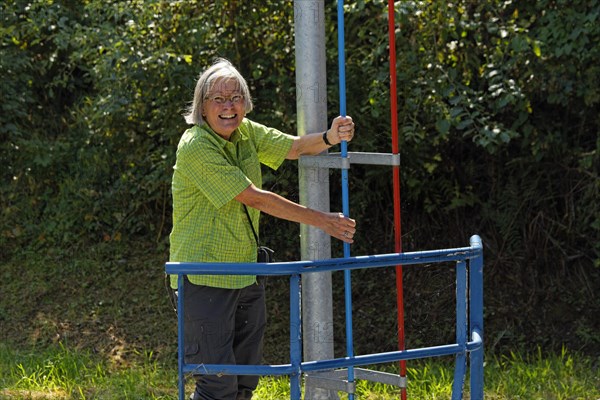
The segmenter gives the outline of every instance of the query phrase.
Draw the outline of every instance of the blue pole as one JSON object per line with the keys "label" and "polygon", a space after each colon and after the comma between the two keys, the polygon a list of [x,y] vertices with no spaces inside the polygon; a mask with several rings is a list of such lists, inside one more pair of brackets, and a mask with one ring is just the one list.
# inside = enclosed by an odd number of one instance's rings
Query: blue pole
{"label": "blue pole", "polygon": [[466,261],[457,261],[456,284],[456,342],[462,350],[461,352],[456,354],[454,377],[452,389],[452,400],[459,400],[463,398],[463,392],[466,370],[467,318],[467,282]]}
{"label": "blue pole", "polygon": [[[346,116],[346,89],[345,66],[344,16],[343,0],[338,0],[338,56],[339,78],[340,116]],[[354,357],[353,344],[352,313],[352,295],[351,274],[349,270],[344,270],[345,296],[346,338],[347,357]],[[342,208],[344,216],[349,216],[348,172],[349,164],[347,146],[347,141],[342,141],[341,146],[342,168],[341,172],[342,184]],[[350,244],[344,243],[343,248],[344,258],[350,258]],[[354,371],[353,367],[348,367],[348,382],[354,382]],[[354,393],[349,393],[348,398],[354,400]]]}
{"label": "blue pole", "polygon": [[293,371],[290,375],[290,382],[291,400],[301,400],[301,387],[300,378],[302,373],[301,368],[302,357],[301,356],[302,342],[301,326],[300,279],[300,274],[294,274],[290,276],[290,358]]}
{"label": "blue pole", "polygon": [[185,389],[184,364],[185,363],[184,356],[184,303],[183,299],[184,293],[184,275],[178,273],[178,289],[177,306],[178,328],[178,372],[179,400],[185,400]]}
{"label": "blue pole", "polygon": [[[470,243],[471,247],[477,247],[481,252],[479,256],[470,261],[469,270],[470,306],[469,310],[470,314],[469,322],[471,335],[479,337],[483,344],[484,336],[483,303],[483,264],[482,239],[477,235],[470,237]],[[471,399],[476,400],[481,400],[484,396],[484,348],[482,343],[480,348],[470,353],[470,373]]]}

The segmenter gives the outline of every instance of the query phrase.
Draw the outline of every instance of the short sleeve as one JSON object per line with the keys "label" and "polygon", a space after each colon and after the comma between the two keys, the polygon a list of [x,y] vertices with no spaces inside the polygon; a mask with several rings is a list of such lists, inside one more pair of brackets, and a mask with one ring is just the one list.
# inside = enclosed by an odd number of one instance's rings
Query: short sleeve
{"label": "short sleeve", "polygon": [[250,181],[238,166],[231,163],[217,143],[199,137],[189,141],[178,149],[177,156],[177,162],[175,168],[189,180],[211,203],[215,208],[219,209],[233,199],[250,185]]}
{"label": "short sleeve", "polygon": [[247,129],[244,133],[252,138],[256,145],[256,150],[261,163],[273,169],[277,169],[282,164],[290,150],[294,140],[294,136],[282,132],[274,128],[271,128],[255,122],[248,120],[248,123],[243,125],[243,129]]}

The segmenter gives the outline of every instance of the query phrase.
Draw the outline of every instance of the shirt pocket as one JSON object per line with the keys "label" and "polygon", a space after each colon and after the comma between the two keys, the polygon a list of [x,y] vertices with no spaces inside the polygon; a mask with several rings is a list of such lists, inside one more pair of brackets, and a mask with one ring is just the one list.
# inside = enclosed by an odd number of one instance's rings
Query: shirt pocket
{"label": "shirt pocket", "polygon": [[256,157],[250,157],[241,161],[240,167],[243,172],[251,181],[257,188],[262,188],[262,178],[261,167],[260,163]]}

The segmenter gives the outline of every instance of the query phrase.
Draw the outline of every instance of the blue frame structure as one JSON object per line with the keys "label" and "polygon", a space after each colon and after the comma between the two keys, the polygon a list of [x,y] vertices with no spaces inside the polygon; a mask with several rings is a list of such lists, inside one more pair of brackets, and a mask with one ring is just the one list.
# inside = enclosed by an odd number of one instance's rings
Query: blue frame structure
{"label": "blue frame structure", "polygon": [[[165,266],[166,273],[178,275],[178,348],[179,400],[185,400],[185,374],[227,375],[289,375],[292,400],[301,400],[301,378],[303,373],[378,364],[405,360],[452,355],[456,356],[452,400],[462,399],[464,382],[467,372],[467,355],[469,355],[470,391],[472,400],[483,400],[483,358],[484,354],[483,339],[483,245],[479,236],[475,235],[470,238],[470,246],[461,248],[340,258],[327,260],[263,263],[194,263],[168,262]],[[441,263],[456,262],[456,343],[437,346],[347,357],[325,360],[302,362],[302,346],[300,288],[301,275],[314,272],[336,271],[394,266],[399,264],[406,265]],[[186,364],[184,358],[183,277],[196,274],[229,275],[233,274],[248,275],[290,275],[290,363],[282,365],[242,365]],[[352,312],[346,309],[346,325],[352,327]]]}

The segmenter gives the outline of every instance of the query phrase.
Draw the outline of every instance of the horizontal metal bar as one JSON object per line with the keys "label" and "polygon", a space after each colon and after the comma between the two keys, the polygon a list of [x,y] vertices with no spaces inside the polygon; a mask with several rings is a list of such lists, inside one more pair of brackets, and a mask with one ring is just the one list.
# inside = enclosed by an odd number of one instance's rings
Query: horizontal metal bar
{"label": "horizontal metal bar", "polygon": [[207,263],[173,262],[166,263],[165,269],[167,274],[203,274],[226,275],[283,275],[300,274],[312,272],[321,272],[360,269],[389,266],[447,262],[471,259],[479,256],[483,250],[479,245],[471,247],[404,253],[397,253],[339,258],[324,260],[265,263]]}
{"label": "horizontal metal bar", "polygon": [[402,383],[403,379],[400,375],[379,371],[371,370],[360,368],[355,368],[354,370],[356,379],[365,380],[372,382],[376,382],[386,384],[402,387]]}
{"label": "horizontal metal bar", "polygon": [[291,364],[277,365],[237,365],[215,364],[186,364],[183,369],[184,373],[203,375],[270,375],[276,376],[281,375],[291,375],[298,372],[293,367]]}
{"label": "horizontal metal bar", "polygon": [[[310,386],[339,391],[343,391],[347,393],[354,393],[355,386],[355,382],[348,382],[347,377],[347,369],[335,369],[337,370],[314,372],[305,375],[305,385]],[[355,379],[381,383],[401,387],[406,387],[406,378],[399,375],[380,371],[371,370],[360,368],[354,368]]]}
{"label": "horizontal metal bar", "polygon": [[347,168],[344,163],[368,165],[396,166],[400,165],[400,154],[384,153],[358,152],[348,152],[347,161],[343,161],[347,158],[342,158],[340,153],[330,153],[322,155],[310,156],[302,156],[299,160],[299,166],[304,167],[339,169]]}
{"label": "horizontal metal bar", "polygon": [[315,371],[327,369],[334,369],[344,367],[370,365],[390,362],[431,357],[436,357],[462,353],[481,346],[480,338],[467,344],[466,348],[457,344],[453,344],[423,348],[382,353],[326,360],[313,361],[302,363],[302,371]]}
{"label": "horizontal metal bar", "polygon": [[309,374],[305,374],[305,385],[329,390],[342,391],[348,393],[354,393],[356,385],[355,382],[349,382],[347,379],[347,369],[343,370],[323,371],[317,372],[313,372]]}
{"label": "horizontal metal bar", "polygon": [[[386,383],[394,385],[398,384],[401,377],[397,374],[395,374],[360,368],[354,368],[356,379],[371,380],[375,382]],[[307,378],[320,378],[338,380],[342,380],[347,378],[347,369],[337,369],[331,370],[312,372],[306,375]]]}
{"label": "horizontal metal bar", "polygon": [[417,359],[422,358],[443,356],[457,354],[464,350],[457,344],[448,345],[419,349],[398,351],[358,356],[316,361],[306,362],[302,364],[302,371],[316,371],[324,369],[328,369],[369,365],[392,362],[402,360]]}
{"label": "horizontal metal bar", "polygon": [[[370,365],[397,361],[456,354],[479,349],[482,345],[481,337],[477,331],[472,331],[473,341],[467,343],[466,348],[456,344],[451,344],[417,349],[397,351],[326,360],[303,362],[300,367],[301,372],[313,372],[324,370],[337,370],[348,367]],[[212,364],[186,364],[182,372],[203,375],[290,375],[298,373],[291,364],[275,365],[234,365]]]}

